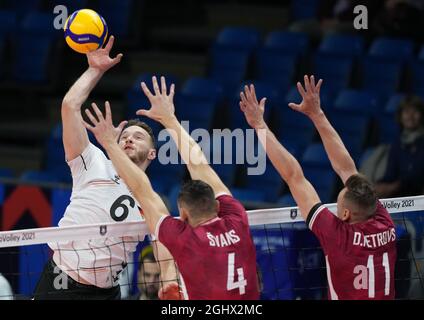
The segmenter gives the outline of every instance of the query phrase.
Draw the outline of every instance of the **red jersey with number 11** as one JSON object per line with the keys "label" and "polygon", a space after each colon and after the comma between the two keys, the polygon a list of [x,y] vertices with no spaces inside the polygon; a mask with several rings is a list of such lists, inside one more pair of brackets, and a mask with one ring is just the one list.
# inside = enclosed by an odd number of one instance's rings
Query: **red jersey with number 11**
{"label": "red jersey with number 11", "polygon": [[384,206],[378,201],[375,216],[362,223],[349,224],[341,220],[328,210],[324,205],[318,204],[312,208],[307,220],[308,226],[318,238],[324,251],[326,261],[329,296],[332,300],[345,299],[365,300],[372,299],[394,299],[395,294],[394,287],[394,272],[396,257],[396,236],[394,223]]}

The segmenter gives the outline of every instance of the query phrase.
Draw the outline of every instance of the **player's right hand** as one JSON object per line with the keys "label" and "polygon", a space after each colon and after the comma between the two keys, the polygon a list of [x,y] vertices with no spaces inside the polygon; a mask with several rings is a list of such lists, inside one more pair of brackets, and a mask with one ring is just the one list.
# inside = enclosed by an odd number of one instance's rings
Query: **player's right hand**
{"label": "player's right hand", "polygon": [[101,48],[91,52],[87,53],[87,56],[89,67],[100,71],[103,73],[105,72],[120,62],[123,56],[122,52],[115,57],[116,58],[111,58],[109,55],[114,43],[114,36],[111,36],[106,44],[105,48]]}

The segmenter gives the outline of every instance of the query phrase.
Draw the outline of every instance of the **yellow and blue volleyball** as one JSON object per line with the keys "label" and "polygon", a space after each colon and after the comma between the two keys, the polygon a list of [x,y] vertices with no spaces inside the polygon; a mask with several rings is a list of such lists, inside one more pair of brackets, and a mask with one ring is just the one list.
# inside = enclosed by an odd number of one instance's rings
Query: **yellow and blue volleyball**
{"label": "yellow and blue volleyball", "polygon": [[96,12],[90,9],[82,9],[76,11],[69,16],[64,25],[65,39],[70,48],[80,53],[84,54],[98,49],[103,46],[107,38],[108,32],[108,27],[103,17],[102,17]]}

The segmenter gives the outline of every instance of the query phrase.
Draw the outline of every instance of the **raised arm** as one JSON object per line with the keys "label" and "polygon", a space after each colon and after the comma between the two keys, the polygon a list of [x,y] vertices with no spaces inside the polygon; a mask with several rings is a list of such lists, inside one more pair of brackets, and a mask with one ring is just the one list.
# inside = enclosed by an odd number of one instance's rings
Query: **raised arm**
{"label": "raised arm", "polygon": [[263,117],[266,99],[264,97],[259,104],[256,95],[253,84],[249,87],[245,85],[245,91],[241,93],[240,109],[244,112],[246,119],[251,127],[255,129],[259,139],[273,165],[289,187],[292,195],[300,209],[302,217],[306,220],[309,213],[313,206],[320,202],[318,195],[313,187],[310,183],[304,176],[302,168],[298,162],[279,142],[265,122]]}
{"label": "raised arm", "polygon": [[81,113],[81,107],[88,97],[90,93],[106,71],[121,61],[122,54],[117,55],[114,59],[110,58],[109,54],[114,42],[114,37],[111,36],[105,48],[88,53],[87,56],[89,67],[73,85],[64,97],[62,104],[61,112],[63,128],[63,141],[66,159],[69,161],[74,159],[79,156],[88,145],[89,141],[88,136],[83,124],[83,119]]}
{"label": "raised arm", "polygon": [[174,91],[175,87],[172,83],[169,95],[167,95],[167,88],[165,78],[161,76],[161,90],[155,76],[152,78],[155,95],[152,94],[144,82],[142,84],[142,88],[151,103],[151,110],[141,110],[137,111],[137,115],[146,116],[161,123],[168,131],[177,145],[182,158],[186,164],[192,179],[197,180],[201,180],[210,185],[216,194],[224,193],[229,194],[231,193],[208,163],[206,158],[200,147],[191,137],[180,124],[175,115],[175,108],[173,102]]}
{"label": "raised arm", "polygon": [[[95,104],[93,104],[93,109],[97,117],[97,120],[92,114],[89,109],[86,109],[86,114],[94,126],[84,122],[84,126],[95,134],[97,141],[103,146],[112,162],[119,175],[125,182],[135,197],[142,207],[147,224],[151,233],[155,235],[155,228],[159,220],[164,216],[170,215],[163,201],[158,194],[154,191],[148,178],[144,171],[137,167],[117,144],[117,132],[112,123],[111,109],[109,103],[105,103],[106,114],[104,118],[101,112]],[[118,128],[122,130],[126,122],[123,122]]]}
{"label": "raised arm", "polygon": [[301,104],[289,103],[290,108],[303,113],[311,119],[315,126],[321,138],[332,166],[335,171],[344,183],[351,176],[358,173],[354,162],[339,136],[328,120],[321,108],[320,103],[320,90],[322,82],[321,78],[315,86],[315,80],[313,75],[309,78],[305,75],[304,79],[306,91],[298,81],[297,86],[299,92],[303,99]]}

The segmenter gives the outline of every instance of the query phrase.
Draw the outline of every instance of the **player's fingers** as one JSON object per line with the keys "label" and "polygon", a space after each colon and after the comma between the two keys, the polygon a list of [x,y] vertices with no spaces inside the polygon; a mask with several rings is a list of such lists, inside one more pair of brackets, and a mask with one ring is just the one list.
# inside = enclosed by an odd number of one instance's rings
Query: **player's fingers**
{"label": "player's fingers", "polygon": [[98,107],[95,103],[92,103],[92,107],[99,121],[99,122],[103,120],[104,118],[102,113]]}
{"label": "player's fingers", "polygon": [[163,95],[167,95],[167,90],[166,81],[164,76],[161,76],[161,90]]}
{"label": "player's fingers", "polygon": [[241,102],[243,102],[243,104],[247,104],[247,100],[245,95],[242,91],[240,94]]}
{"label": "player's fingers", "polygon": [[245,112],[246,108],[245,104],[241,101],[239,103],[240,108],[242,112]]}
{"label": "player's fingers", "polygon": [[256,100],[257,102],[257,99],[254,85],[252,84],[251,83],[250,88],[251,95],[255,102]]}
{"label": "player's fingers", "polygon": [[249,88],[246,84],[244,87],[244,93],[247,101],[250,101],[251,99],[251,93]]}
{"label": "player's fingers", "polygon": [[309,83],[309,78],[306,74],[304,77],[304,81],[306,92],[307,92],[311,91],[310,82]]}
{"label": "player's fingers", "polygon": [[149,117],[150,111],[145,109],[141,109],[137,111],[136,114],[136,115]]}
{"label": "player's fingers", "polygon": [[289,103],[288,106],[292,109],[296,111],[299,109],[300,105],[298,104],[293,103]]}
{"label": "player's fingers", "polygon": [[109,122],[109,121],[112,122],[112,116],[111,109],[109,101],[106,101],[105,104],[105,116],[106,114],[105,120]]}
{"label": "player's fingers", "polygon": [[261,108],[265,108],[265,104],[267,99],[265,96],[264,98],[262,98],[260,102],[260,106]]}
{"label": "player's fingers", "polygon": [[303,97],[301,98],[305,98],[306,93],[301,83],[299,82],[297,82],[297,86],[299,94]]}
{"label": "player's fingers", "polygon": [[115,39],[113,35],[111,36],[110,37],[105,47],[105,50],[108,52],[110,52],[113,46],[114,42]]}
{"label": "player's fingers", "polygon": [[324,80],[320,79],[317,84],[316,89],[316,93],[320,94],[318,93],[320,93],[320,89],[323,82],[323,81]]}
{"label": "player's fingers", "polygon": [[113,65],[115,65],[119,63],[120,63],[121,59],[122,61],[123,54],[121,53],[117,55],[113,60]]}
{"label": "player's fingers", "polygon": [[127,125],[128,121],[123,121],[118,125],[117,129],[120,134],[126,125]]}
{"label": "player's fingers", "polygon": [[145,83],[146,82],[141,82],[141,87],[143,91],[149,100],[153,97],[153,95],[150,90]]}
{"label": "player's fingers", "polygon": [[175,92],[175,84],[172,83],[170,89],[169,98],[172,99],[174,98]]}
{"label": "player's fingers", "polygon": [[90,120],[95,127],[98,123],[99,122],[94,116],[89,109],[86,109],[85,112],[87,116]]}
{"label": "player's fingers", "polygon": [[152,80],[154,91],[157,96],[161,94],[160,91],[158,83],[156,76],[154,76],[153,75]]}
{"label": "player's fingers", "polygon": [[315,87],[316,89],[315,83],[315,79],[313,75],[310,77],[311,90],[314,92],[315,92]]}
{"label": "player's fingers", "polygon": [[83,124],[86,129],[92,131],[93,133],[94,127],[89,124],[85,121],[83,119]]}

